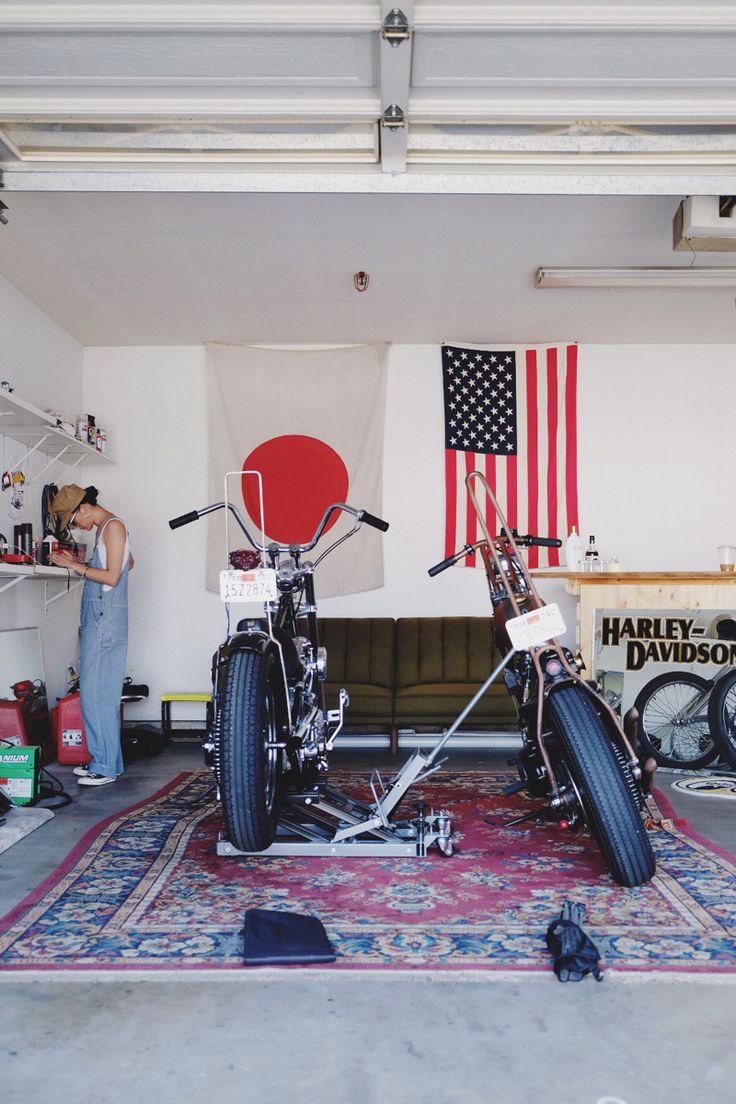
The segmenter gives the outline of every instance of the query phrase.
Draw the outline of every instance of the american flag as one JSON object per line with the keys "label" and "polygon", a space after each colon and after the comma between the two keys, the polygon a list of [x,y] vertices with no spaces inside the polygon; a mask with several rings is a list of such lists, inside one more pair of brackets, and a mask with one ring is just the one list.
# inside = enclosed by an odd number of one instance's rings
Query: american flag
{"label": "american flag", "polygon": [[[445,427],[445,467],[446,491],[445,554],[447,558],[466,544],[483,538],[464,483],[467,473],[476,470],[484,473],[510,526],[521,533],[565,539],[572,525],[578,526],[576,406],[577,344],[487,349],[456,345],[442,345]],[[560,549],[530,547],[526,557],[530,567],[560,565]],[[475,483],[476,498],[486,511],[485,520],[492,537],[499,531],[498,520],[480,483]],[[475,555],[462,562],[475,567]]]}

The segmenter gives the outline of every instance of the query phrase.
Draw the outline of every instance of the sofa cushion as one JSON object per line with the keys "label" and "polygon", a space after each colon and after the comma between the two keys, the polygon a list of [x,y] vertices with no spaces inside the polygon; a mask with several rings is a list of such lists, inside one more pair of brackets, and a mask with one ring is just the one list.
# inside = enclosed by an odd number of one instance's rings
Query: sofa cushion
{"label": "sofa cushion", "polygon": [[369,684],[393,690],[394,682],[395,621],[389,618],[324,618],[319,622],[320,642],[327,650],[327,675],[330,682]]}
{"label": "sofa cushion", "polygon": [[[432,723],[450,723],[461,711],[501,659],[495,640],[491,617],[454,617],[400,618],[396,625],[395,719],[401,722]],[[469,725],[485,722],[500,724],[514,723],[516,716],[515,709],[501,678],[489,688],[468,719]]]}
{"label": "sofa cushion", "polygon": [[[467,705],[482,683],[426,684],[398,689],[394,698],[394,718],[397,723],[421,725],[449,725]],[[485,724],[495,726],[516,726],[515,708],[502,680],[492,685],[463,723],[463,727],[471,727]]]}
{"label": "sofa cushion", "polygon": [[346,715],[346,724],[381,723],[390,725],[393,715],[393,691],[395,624],[392,618],[322,618],[320,622],[320,642],[327,648],[327,679],[325,683],[325,694],[328,708],[335,707],[340,687],[346,688],[350,702]]}

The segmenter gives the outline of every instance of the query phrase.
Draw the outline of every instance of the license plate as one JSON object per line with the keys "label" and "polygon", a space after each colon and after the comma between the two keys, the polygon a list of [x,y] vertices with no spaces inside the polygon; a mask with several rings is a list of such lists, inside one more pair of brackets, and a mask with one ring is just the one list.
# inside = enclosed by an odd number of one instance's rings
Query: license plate
{"label": "license plate", "polygon": [[507,621],[505,627],[512,644],[517,651],[526,649],[545,642],[564,633],[566,628],[562,615],[558,606],[553,603],[514,618]]}
{"label": "license plate", "polygon": [[222,602],[263,602],[276,600],[278,596],[275,570],[270,568],[259,568],[247,571],[227,570],[221,571],[219,575],[220,583],[220,594]]}

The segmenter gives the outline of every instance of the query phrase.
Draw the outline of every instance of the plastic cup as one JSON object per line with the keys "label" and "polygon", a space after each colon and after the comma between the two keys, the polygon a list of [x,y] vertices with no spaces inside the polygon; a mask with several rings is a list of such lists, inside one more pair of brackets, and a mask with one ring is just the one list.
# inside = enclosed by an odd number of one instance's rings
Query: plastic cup
{"label": "plastic cup", "polygon": [[736,560],[736,546],[730,545],[718,546],[720,569],[723,572],[734,572]]}

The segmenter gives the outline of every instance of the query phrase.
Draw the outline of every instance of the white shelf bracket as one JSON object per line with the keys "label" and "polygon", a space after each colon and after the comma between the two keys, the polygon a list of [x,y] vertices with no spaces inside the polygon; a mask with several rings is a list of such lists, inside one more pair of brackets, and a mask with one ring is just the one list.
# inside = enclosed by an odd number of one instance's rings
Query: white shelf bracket
{"label": "white shelf bracket", "polygon": [[[26,485],[30,486],[37,482],[46,471],[68,451],[69,445],[65,445],[56,455],[52,457],[40,471],[30,480],[28,480]],[[82,460],[81,456],[74,464],[68,466],[73,467]]]}
{"label": "white shelf bracket", "polygon": [[57,593],[49,597],[49,581],[45,581],[44,586],[44,615],[48,612],[49,606],[58,600],[74,593],[83,585],[83,579],[73,584],[65,584],[64,589]]}
{"label": "white shelf bracket", "polygon": [[24,576],[19,576],[12,579],[3,585],[0,589],[0,595],[6,591],[15,586],[23,580]]}
{"label": "white shelf bracket", "polygon": [[34,446],[27,450],[23,457],[10,469],[9,468],[11,474],[21,469],[21,467],[28,458],[30,456],[39,449],[51,434],[44,434]]}

